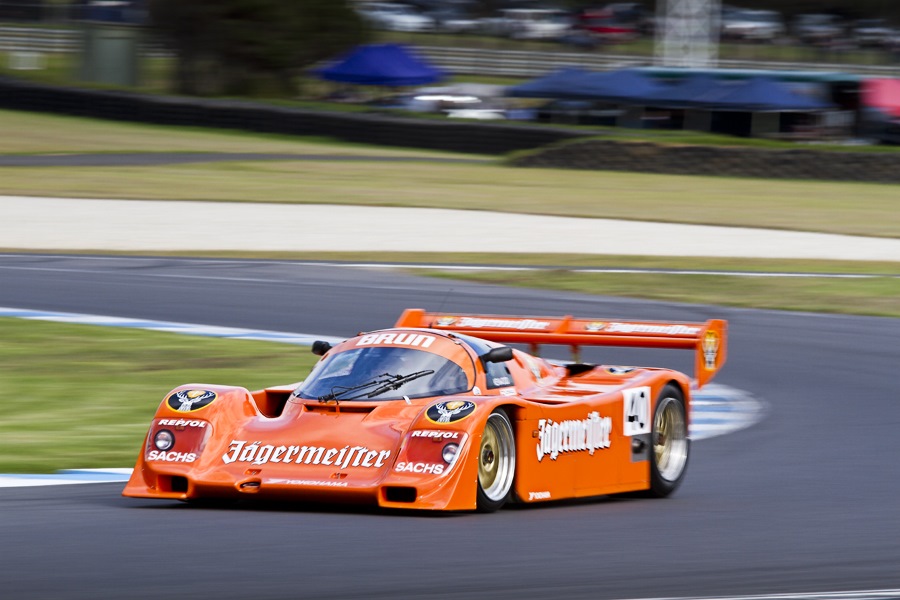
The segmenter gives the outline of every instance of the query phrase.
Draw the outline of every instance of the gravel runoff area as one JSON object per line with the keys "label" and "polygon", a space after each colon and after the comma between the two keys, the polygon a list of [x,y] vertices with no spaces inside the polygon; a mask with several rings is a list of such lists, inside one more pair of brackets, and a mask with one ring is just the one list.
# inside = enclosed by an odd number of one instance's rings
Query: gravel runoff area
{"label": "gravel runoff area", "polygon": [[82,199],[0,196],[0,248],[30,250],[162,251],[167,250],[199,251],[222,250],[245,251],[336,251],[507,252],[775,258],[900,261],[900,240],[732,227],[703,226],[439,209],[321,205],[134,200]]}

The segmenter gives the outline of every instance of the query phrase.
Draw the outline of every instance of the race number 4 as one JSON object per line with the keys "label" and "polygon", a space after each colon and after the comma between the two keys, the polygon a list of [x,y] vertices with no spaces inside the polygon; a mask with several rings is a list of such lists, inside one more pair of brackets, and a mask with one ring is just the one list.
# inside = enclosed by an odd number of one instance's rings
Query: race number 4
{"label": "race number 4", "polygon": [[632,436],[651,432],[650,413],[650,397],[651,391],[650,387],[639,387],[637,388],[627,389],[623,391],[624,401],[624,423],[623,430],[625,436]]}

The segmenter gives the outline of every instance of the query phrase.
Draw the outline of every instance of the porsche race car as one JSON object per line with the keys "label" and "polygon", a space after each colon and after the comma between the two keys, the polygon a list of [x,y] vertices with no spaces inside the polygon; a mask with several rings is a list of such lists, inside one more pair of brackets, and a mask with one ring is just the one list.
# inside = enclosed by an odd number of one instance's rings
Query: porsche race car
{"label": "porsche race car", "polygon": [[[706,384],[726,362],[727,322],[718,319],[702,323],[586,320],[574,318],[444,314],[409,308],[392,328],[362,333],[335,345],[317,341],[312,348],[321,358],[303,382],[254,391],[232,386],[192,384],[173,389],[160,403],[123,496],[191,500],[256,497],[286,500],[369,503],[389,508],[490,512],[509,502],[530,503],[631,492],[660,497],[672,494],[684,478],[690,451],[688,427],[692,389]],[[601,345],[686,349],[695,352],[695,379],[671,369],[584,364],[578,358],[580,347]],[[560,364],[538,357],[538,347],[549,344],[572,347],[574,362]]]}

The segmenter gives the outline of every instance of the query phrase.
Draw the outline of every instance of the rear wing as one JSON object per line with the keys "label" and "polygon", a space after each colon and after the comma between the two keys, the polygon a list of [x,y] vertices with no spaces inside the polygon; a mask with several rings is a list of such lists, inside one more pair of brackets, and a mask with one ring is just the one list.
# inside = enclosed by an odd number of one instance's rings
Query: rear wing
{"label": "rear wing", "polygon": [[726,360],[727,321],[715,319],[703,323],[685,322],[627,321],[576,319],[570,316],[558,317],[534,317],[432,313],[419,309],[407,309],[396,322],[396,327],[431,328],[438,330],[473,335],[480,338],[500,343],[529,344],[534,354],[539,346],[548,344],[570,346],[577,362],[580,346],[620,346],[694,350],[695,354],[695,381],[700,388],[714,377]]}

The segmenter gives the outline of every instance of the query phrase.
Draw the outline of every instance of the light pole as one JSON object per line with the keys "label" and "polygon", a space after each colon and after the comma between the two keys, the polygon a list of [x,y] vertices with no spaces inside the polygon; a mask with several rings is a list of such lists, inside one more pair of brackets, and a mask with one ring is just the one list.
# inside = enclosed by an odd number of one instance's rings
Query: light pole
{"label": "light pole", "polygon": [[657,0],[657,17],[655,31],[655,62],[658,66],[675,67],[715,67],[717,62],[721,14],[720,0]]}

